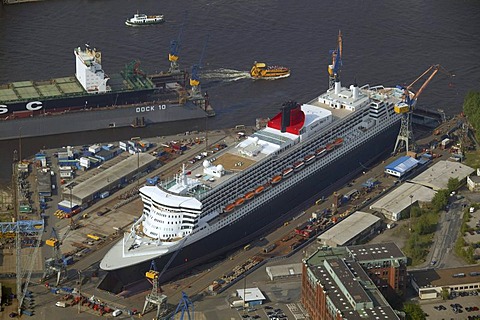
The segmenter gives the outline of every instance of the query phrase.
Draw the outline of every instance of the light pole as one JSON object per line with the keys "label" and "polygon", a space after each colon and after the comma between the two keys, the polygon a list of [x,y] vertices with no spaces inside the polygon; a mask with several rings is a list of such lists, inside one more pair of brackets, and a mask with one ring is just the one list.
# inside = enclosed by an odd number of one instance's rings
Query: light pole
{"label": "light pole", "polygon": [[82,301],[81,296],[81,287],[82,283],[81,278],[81,270],[77,270],[79,279],[79,285],[78,294],[80,298],[78,302],[78,313],[81,313],[81,307],[80,309]]}
{"label": "light pole", "polygon": [[410,213],[410,232],[412,232],[412,218],[413,220],[412,211],[412,206],[413,196],[412,194],[408,197],[410,197],[410,209],[409,207]]}

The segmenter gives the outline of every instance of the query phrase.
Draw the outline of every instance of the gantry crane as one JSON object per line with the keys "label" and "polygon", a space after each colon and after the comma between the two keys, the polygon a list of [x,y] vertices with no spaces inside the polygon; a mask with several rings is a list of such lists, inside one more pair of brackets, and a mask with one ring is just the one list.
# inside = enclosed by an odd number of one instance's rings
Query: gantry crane
{"label": "gantry crane", "polygon": [[[431,66],[410,84],[406,87],[398,86],[397,87],[403,90],[404,94],[401,102],[394,106],[395,113],[402,114],[401,125],[394,148],[393,153],[396,153],[402,145],[403,141],[405,144],[405,151],[410,151],[409,147],[415,150],[415,142],[412,129],[412,113],[418,98],[423,92],[426,87],[431,81],[436,74],[440,71],[450,76],[454,76],[440,65],[436,64]],[[430,74],[421,87],[415,92],[413,90],[413,86],[428,73]]]}
{"label": "gantry crane", "polygon": [[52,230],[50,238],[46,240],[45,244],[53,248],[53,253],[52,257],[45,260],[44,271],[42,278],[43,281],[49,278],[56,273],[57,277],[55,278],[57,287],[61,280],[66,274],[66,266],[63,260],[60,248],[61,240],[58,236],[54,228],[52,226]]}
{"label": "gantry crane", "polygon": [[202,66],[202,62],[205,52],[208,43],[209,37],[207,37],[199,60],[199,63],[192,66],[191,76],[190,80],[191,92],[191,98],[202,98],[201,90],[200,87],[200,83],[199,70]]}
{"label": "gantry crane", "polygon": [[143,316],[149,307],[153,306],[153,308],[157,308],[156,317],[155,319],[158,319],[161,311],[166,311],[167,296],[161,293],[161,289],[159,283],[159,273],[157,270],[154,260],[152,260],[150,270],[146,272],[146,276],[147,280],[151,282],[152,286],[152,291],[146,296],[143,310],[142,313]]}
{"label": "gantry crane", "polygon": [[170,64],[169,73],[173,74],[177,74],[180,73],[178,62],[179,57],[180,43],[181,38],[188,16],[188,11],[185,12],[184,20],[181,26],[177,39],[172,40],[170,44],[170,51],[168,57]]}
{"label": "gantry crane", "polygon": [[328,66],[329,80],[329,89],[332,89],[334,87],[335,83],[339,78],[340,68],[342,65],[342,52],[343,48],[342,35],[340,29],[339,31],[336,49],[332,50],[330,50],[330,54],[332,55],[332,64]]}
{"label": "gantry crane", "polygon": [[[184,319],[193,320],[194,318],[194,306],[192,302],[186,293],[182,291],[182,297],[176,309],[171,318],[171,320],[175,320],[175,315],[180,311],[181,311],[180,318],[180,320],[186,320]],[[185,314],[187,317],[189,318],[185,318]]]}

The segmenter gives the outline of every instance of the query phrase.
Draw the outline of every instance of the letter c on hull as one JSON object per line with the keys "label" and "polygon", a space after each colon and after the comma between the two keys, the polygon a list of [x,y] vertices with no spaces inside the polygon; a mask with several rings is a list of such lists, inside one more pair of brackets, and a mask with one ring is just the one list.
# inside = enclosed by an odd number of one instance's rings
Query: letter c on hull
{"label": "letter c on hull", "polygon": [[43,108],[42,102],[38,101],[34,101],[27,103],[26,108],[26,109],[31,111],[35,111],[39,110]]}

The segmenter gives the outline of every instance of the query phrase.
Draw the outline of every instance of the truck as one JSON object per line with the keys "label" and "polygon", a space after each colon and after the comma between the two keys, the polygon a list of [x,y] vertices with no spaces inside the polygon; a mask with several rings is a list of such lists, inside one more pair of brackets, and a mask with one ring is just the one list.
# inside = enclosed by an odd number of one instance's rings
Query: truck
{"label": "truck", "polygon": [[474,213],[475,211],[475,206],[474,208],[473,206],[469,208],[469,213]]}

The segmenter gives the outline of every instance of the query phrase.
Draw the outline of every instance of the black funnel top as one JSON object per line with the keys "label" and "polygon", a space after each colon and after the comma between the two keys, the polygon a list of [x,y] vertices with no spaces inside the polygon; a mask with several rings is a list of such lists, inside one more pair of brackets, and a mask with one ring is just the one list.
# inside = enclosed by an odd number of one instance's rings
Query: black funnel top
{"label": "black funnel top", "polygon": [[281,133],[286,132],[287,127],[289,126],[291,121],[290,114],[292,112],[289,112],[297,107],[297,103],[291,100],[286,102],[282,105],[282,112],[281,129]]}

